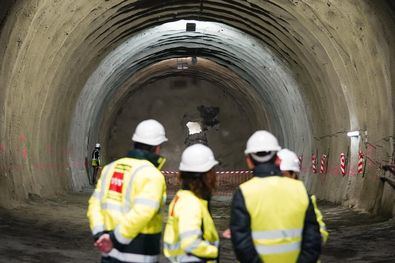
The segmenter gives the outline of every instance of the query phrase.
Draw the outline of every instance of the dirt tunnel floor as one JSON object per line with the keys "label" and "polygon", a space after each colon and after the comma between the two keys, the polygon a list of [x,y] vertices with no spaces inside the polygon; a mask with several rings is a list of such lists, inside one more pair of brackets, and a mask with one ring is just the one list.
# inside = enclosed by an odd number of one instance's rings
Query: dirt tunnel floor
{"label": "dirt tunnel floor", "polygon": [[[93,246],[86,217],[86,207],[89,196],[85,194],[74,194],[65,196],[56,200],[44,200],[33,198],[26,206],[11,210],[0,210],[0,262],[99,262],[100,257]],[[321,203],[320,207],[322,211],[330,233],[330,239],[324,249],[321,262],[395,262],[395,222],[371,217],[366,214],[354,212],[350,210],[327,203]],[[220,232],[227,228],[229,217],[229,201],[218,201],[213,202],[213,217]],[[235,262],[230,241],[221,239],[221,262]],[[167,262],[163,258],[160,262]]]}

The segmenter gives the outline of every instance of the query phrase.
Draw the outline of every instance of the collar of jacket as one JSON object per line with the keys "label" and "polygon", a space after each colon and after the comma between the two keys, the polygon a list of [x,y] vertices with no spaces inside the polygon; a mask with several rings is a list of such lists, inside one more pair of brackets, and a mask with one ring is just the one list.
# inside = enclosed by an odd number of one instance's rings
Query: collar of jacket
{"label": "collar of jacket", "polygon": [[160,161],[160,160],[164,158],[162,157],[161,156],[151,152],[139,149],[136,149],[132,150],[127,153],[127,157],[132,158],[143,160],[146,160],[150,162],[156,167],[157,167],[161,164]]}
{"label": "collar of jacket", "polygon": [[281,174],[281,171],[272,163],[264,163],[256,166],[253,170],[253,175],[257,177],[278,176],[282,175]]}

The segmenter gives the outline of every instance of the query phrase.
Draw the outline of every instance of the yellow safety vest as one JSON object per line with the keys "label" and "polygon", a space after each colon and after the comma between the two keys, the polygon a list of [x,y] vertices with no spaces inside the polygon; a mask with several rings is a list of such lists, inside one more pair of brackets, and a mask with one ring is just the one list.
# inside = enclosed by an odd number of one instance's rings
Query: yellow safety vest
{"label": "yellow safety vest", "polygon": [[212,218],[208,210],[207,201],[199,198],[190,191],[186,190],[179,190],[169,206],[168,219],[164,234],[164,255],[172,262],[200,262],[204,259],[208,259],[204,262],[216,262],[218,255],[219,238]]}
{"label": "yellow safety vest", "polygon": [[313,202],[314,210],[316,215],[317,221],[320,227],[320,231],[323,243],[324,245],[327,241],[329,236],[329,233],[326,228],[326,224],[324,223],[322,214],[318,208],[315,195],[312,195],[311,198],[312,204]]}
{"label": "yellow safety vest", "polygon": [[[148,161],[131,158],[122,158],[104,167],[96,188],[89,201],[89,205],[87,214],[89,221],[91,230],[94,235],[104,231],[114,231],[115,238],[120,244],[127,245],[140,234],[160,234],[162,229],[162,213],[166,197],[166,188],[164,176],[155,166]],[[159,251],[157,255],[152,256],[141,255],[134,253],[124,253],[121,251],[114,249],[108,255],[122,261],[131,262],[153,262],[158,261]]]}
{"label": "yellow safety vest", "polygon": [[92,159],[92,163],[91,161],[92,166],[95,166],[93,167],[99,166],[99,160],[95,159]]}
{"label": "yellow safety vest", "polygon": [[256,250],[263,262],[267,263],[290,262],[296,262],[301,249],[302,234],[304,225],[305,214],[309,204],[307,192],[302,182],[290,178],[278,176],[263,177],[255,177],[241,185],[240,188],[245,200],[246,207],[251,219],[251,232],[254,245]]}

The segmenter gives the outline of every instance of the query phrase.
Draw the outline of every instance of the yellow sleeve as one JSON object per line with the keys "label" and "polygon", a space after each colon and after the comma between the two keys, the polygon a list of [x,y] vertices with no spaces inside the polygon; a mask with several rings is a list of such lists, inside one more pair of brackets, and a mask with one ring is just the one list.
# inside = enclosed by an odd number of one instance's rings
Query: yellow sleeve
{"label": "yellow sleeve", "polygon": [[90,228],[93,235],[96,235],[105,230],[104,220],[101,207],[101,200],[104,195],[105,187],[106,176],[105,176],[109,168],[105,166],[102,172],[102,176],[100,176],[96,186],[96,188],[93,193],[89,200],[87,215],[87,216],[89,220]]}
{"label": "yellow sleeve", "polygon": [[187,200],[180,200],[178,205],[177,212],[178,210],[177,216],[179,220],[179,235],[181,244],[181,248],[187,253],[201,258],[214,259],[218,257],[218,249],[217,247],[202,239],[202,221],[203,223],[200,203],[196,199],[184,198]]}
{"label": "yellow sleeve", "polygon": [[320,227],[320,231],[324,245],[327,241],[329,236],[329,232],[327,231],[325,223],[324,223],[322,214],[318,208],[316,201],[316,197],[313,195],[312,194],[311,199],[314,207],[315,215],[316,213],[317,222],[318,222]]}
{"label": "yellow sleeve", "polygon": [[131,208],[125,217],[115,229],[114,234],[116,241],[122,244],[129,244],[133,238],[135,238],[153,217],[157,214],[163,200],[163,194],[165,190],[165,183],[163,175],[154,167],[146,167],[137,174],[133,182],[133,186],[136,190],[134,195],[132,197],[132,190],[127,198],[132,201]]}

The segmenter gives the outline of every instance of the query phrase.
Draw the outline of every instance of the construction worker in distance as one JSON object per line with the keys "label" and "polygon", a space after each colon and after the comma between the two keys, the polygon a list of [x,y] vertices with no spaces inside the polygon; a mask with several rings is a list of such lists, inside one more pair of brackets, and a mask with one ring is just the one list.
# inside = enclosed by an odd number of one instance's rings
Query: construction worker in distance
{"label": "construction worker in distance", "polygon": [[162,212],[165,204],[166,194],[166,187],[164,177],[160,170],[164,163],[165,159],[159,155],[161,144],[167,141],[164,128],[158,121],[150,119],[141,122],[137,126],[132,139],[134,143],[134,149],[128,152],[127,156],[110,163],[104,167],[96,188],[90,199],[87,215],[89,219],[90,227],[95,241],[95,245],[102,253],[102,263],[113,262],[119,263],[126,262],[159,262],[162,221]]}
{"label": "construction worker in distance", "polygon": [[[300,170],[300,165],[299,160],[296,154],[288,149],[283,149],[277,153],[279,165],[282,175],[294,179],[298,179]],[[327,241],[329,234],[326,228],[321,211],[318,208],[315,195],[311,195],[311,200],[314,206],[314,210],[316,215],[316,217],[320,227],[320,231],[322,239],[322,243],[325,244]]]}
{"label": "construction worker in distance", "polygon": [[316,262],[321,252],[321,238],[313,204],[302,182],[281,176],[280,170],[275,166],[276,154],[281,148],[276,138],[269,132],[262,130],[256,132],[248,139],[245,153],[248,167],[253,170],[253,178],[239,186],[234,194],[231,207],[231,217],[230,221],[231,239],[237,259],[241,262],[249,263],[262,262],[268,263],[287,262]]}
{"label": "construction worker in distance", "polygon": [[97,177],[101,164],[100,155],[100,151],[101,145],[98,143],[97,142],[91,156],[91,163],[93,170],[91,179],[89,183],[92,185],[95,185],[97,181]]}
{"label": "construction worker in distance", "polygon": [[181,182],[181,189],[176,194],[169,207],[168,219],[164,234],[164,255],[172,262],[218,262],[219,248],[219,237],[209,210],[209,202],[211,195],[216,183],[216,175],[213,169],[218,163],[215,159],[213,153],[210,148],[202,144],[195,144],[188,147],[184,150],[179,168],[179,174]]}

